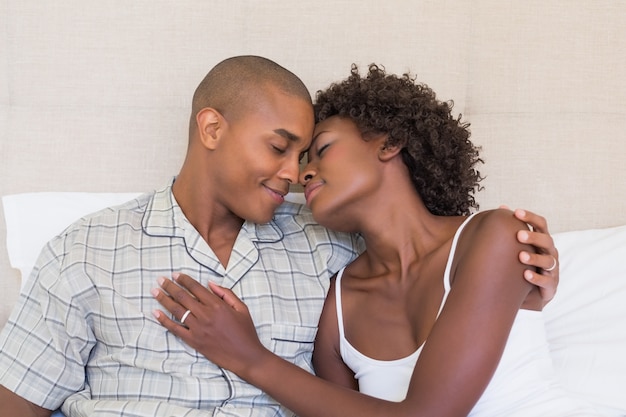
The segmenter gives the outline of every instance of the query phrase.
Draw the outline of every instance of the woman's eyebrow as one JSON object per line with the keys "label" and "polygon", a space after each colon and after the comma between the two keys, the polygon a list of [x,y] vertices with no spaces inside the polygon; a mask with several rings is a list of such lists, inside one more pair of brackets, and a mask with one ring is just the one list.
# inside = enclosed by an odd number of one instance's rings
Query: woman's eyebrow
{"label": "woman's eyebrow", "polygon": [[312,139],[312,143],[322,134],[328,132],[325,130],[323,130],[314,135]]}
{"label": "woman's eyebrow", "polygon": [[317,139],[317,137],[323,133],[329,132],[326,130],[322,130],[321,132],[317,132],[317,134],[315,135],[313,135],[313,140]]}

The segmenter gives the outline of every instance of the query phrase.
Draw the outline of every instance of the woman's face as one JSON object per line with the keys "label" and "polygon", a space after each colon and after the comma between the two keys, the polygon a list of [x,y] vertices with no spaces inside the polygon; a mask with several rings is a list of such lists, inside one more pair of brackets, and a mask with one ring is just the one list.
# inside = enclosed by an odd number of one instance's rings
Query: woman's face
{"label": "woman's face", "polygon": [[333,116],[317,124],[314,131],[311,146],[308,152],[308,162],[300,176],[300,182],[305,188],[305,196],[307,204],[311,209],[317,222],[331,229],[342,231],[353,231],[358,221],[359,212],[368,212],[371,217],[371,207],[366,207],[365,200],[371,199],[381,182],[381,162],[378,157],[380,150],[384,143],[384,135],[366,141],[354,122],[348,118]]}

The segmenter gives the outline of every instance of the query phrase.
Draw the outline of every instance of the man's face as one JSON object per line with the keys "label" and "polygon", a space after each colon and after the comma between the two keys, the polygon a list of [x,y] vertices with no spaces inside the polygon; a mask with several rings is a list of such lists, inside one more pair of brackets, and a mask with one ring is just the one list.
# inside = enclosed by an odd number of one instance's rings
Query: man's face
{"label": "man's face", "polygon": [[277,89],[268,88],[263,99],[259,99],[254,109],[232,122],[227,120],[217,153],[219,168],[216,173],[220,183],[221,199],[229,210],[239,217],[257,223],[265,223],[271,220],[275,210],[283,202],[290,185],[298,182],[300,160],[310,143],[314,124],[312,108],[311,104],[300,98],[288,95]]}

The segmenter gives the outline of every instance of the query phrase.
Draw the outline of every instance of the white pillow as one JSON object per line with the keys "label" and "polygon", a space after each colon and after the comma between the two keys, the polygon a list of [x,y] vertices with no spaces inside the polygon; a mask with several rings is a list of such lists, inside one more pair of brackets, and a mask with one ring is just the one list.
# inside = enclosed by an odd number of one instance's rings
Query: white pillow
{"label": "white pillow", "polygon": [[[546,326],[556,368],[564,384],[571,390],[595,404],[605,416],[626,416],[626,225],[614,228],[557,233],[552,236],[560,253],[560,284],[555,298],[545,307]],[[43,245],[79,217],[109,206],[120,204],[135,197],[138,193],[31,193],[4,196],[3,200],[7,230],[7,244],[11,265],[20,270],[25,281]],[[304,199],[301,193],[287,195],[287,200],[302,203]]]}
{"label": "white pillow", "polygon": [[285,196],[285,200],[292,202],[301,204],[305,204],[306,202],[305,197],[304,199],[304,194],[300,192],[290,192]]}
{"label": "white pillow", "polygon": [[135,197],[140,193],[95,193],[73,192],[39,192],[8,195],[2,197],[5,218],[7,229],[7,249],[11,266],[20,270],[23,286],[30,273],[41,250],[48,241],[61,232],[73,222],[85,215],[110,206],[121,204]]}
{"label": "white pillow", "polygon": [[554,362],[563,382],[569,389],[592,402],[607,416],[626,416],[626,226],[605,229],[576,231],[554,234],[554,240],[560,255],[560,282],[556,296],[545,308],[546,328]]}
{"label": "white pillow", "polygon": [[[7,249],[11,266],[21,271],[22,287],[30,273],[43,246],[73,222],[86,215],[107,207],[121,204],[134,198],[141,193],[97,193],[75,192],[38,192],[7,195],[2,197],[5,219],[7,227]],[[304,203],[304,197],[302,193],[288,193],[286,200],[297,203]]]}
{"label": "white pillow", "polygon": [[[23,286],[31,271],[41,250],[45,244],[72,223],[81,217],[107,207],[121,204],[134,198],[141,193],[95,193],[73,192],[39,192],[8,195],[2,197],[5,218],[7,229],[7,249],[11,266],[20,270]],[[285,199],[289,201],[303,204],[305,201],[302,193],[289,193]],[[63,417],[62,413],[58,410],[53,413],[52,417]]]}

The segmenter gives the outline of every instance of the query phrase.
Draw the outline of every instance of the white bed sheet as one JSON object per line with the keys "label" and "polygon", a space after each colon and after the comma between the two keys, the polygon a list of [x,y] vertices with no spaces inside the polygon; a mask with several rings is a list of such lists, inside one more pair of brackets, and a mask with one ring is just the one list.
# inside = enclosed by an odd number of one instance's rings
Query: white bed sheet
{"label": "white bed sheet", "polygon": [[[555,365],[565,386],[592,403],[607,417],[626,416],[626,225],[604,229],[573,231],[553,235],[560,254],[561,279],[556,298],[545,307],[546,325]],[[4,196],[3,201],[7,226],[7,244],[11,265],[20,270],[25,282],[43,245],[73,221],[87,214],[109,206],[120,204],[134,198],[139,193],[30,193]],[[289,201],[303,202],[302,194],[290,194]]]}

